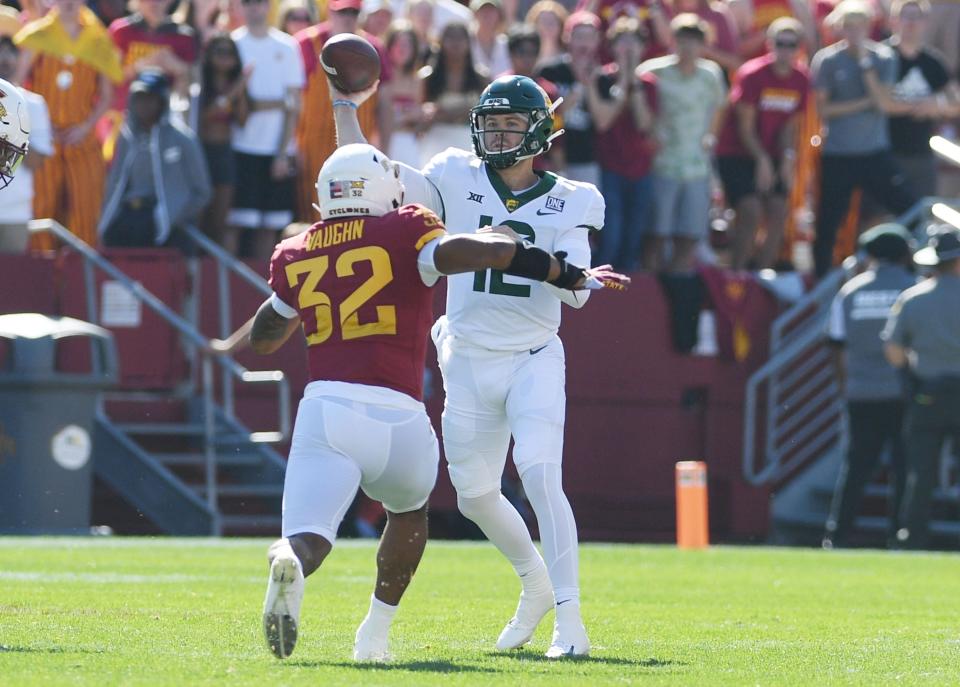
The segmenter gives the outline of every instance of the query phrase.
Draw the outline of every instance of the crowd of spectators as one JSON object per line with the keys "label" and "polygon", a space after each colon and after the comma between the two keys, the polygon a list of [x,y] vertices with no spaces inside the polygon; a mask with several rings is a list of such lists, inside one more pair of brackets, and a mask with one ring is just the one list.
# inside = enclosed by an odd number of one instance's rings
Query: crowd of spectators
{"label": "crowd of spectators", "polygon": [[[294,223],[312,223],[316,173],[335,145],[327,82],[317,54],[332,35],[349,31],[366,36],[382,54],[381,88],[358,112],[367,137],[401,162],[419,167],[448,146],[471,147],[467,113],[486,84],[505,72],[534,77],[552,99],[564,98],[558,116],[566,133],[537,167],[598,185],[608,203],[605,228],[595,239],[595,260],[622,269],[689,274],[697,260],[715,260],[734,269],[791,268],[798,236],[812,242],[813,270],[821,276],[836,262],[838,238],[884,213],[898,214],[937,190],[937,168],[926,140],[960,114],[960,14],[951,0],[757,0],[474,0],[467,4],[449,0],[88,0],[4,0],[0,12],[0,76],[25,86],[34,124],[26,166],[0,202],[0,250],[25,251],[27,219],[53,217],[90,244],[105,246],[179,245],[178,227],[196,226],[236,256],[267,257],[283,229]],[[711,229],[725,229],[723,252],[710,250]],[[54,248],[52,239],[34,236],[32,248]],[[807,236],[797,218],[812,216]]]}

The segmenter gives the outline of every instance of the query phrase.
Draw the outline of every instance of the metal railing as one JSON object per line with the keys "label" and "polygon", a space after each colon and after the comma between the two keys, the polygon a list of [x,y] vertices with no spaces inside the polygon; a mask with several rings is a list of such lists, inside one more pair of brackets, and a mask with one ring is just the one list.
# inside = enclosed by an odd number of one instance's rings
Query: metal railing
{"label": "metal railing", "polygon": [[[94,268],[100,269],[112,279],[124,286],[132,296],[145,305],[179,333],[202,356],[201,383],[203,397],[205,473],[207,505],[214,517],[214,535],[219,534],[218,501],[216,478],[216,441],[214,379],[214,365],[218,365],[223,372],[223,377],[249,384],[276,384],[278,396],[278,431],[250,432],[249,439],[253,443],[282,441],[289,435],[290,417],[289,383],[281,370],[250,371],[228,356],[209,351],[209,341],[191,324],[144,287],[108,261],[93,248],[53,219],[32,220],[28,225],[31,232],[49,232],[82,256],[88,318],[93,323],[99,322]],[[232,383],[229,398],[225,396],[223,402],[233,407]]]}
{"label": "metal railing", "polygon": [[[272,291],[265,279],[194,227],[188,227],[181,229],[186,237],[211,257],[216,262],[217,281],[218,336],[222,338],[228,337],[235,329],[231,321],[231,291],[228,278],[231,273],[239,277],[265,296],[270,296]],[[235,409],[232,376],[225,375],[221,378],[223,405],[224,411],[228,417],[235,418]]]}
{"label": "metal railing", "polygon": [[[742,466],[744,478],[752,485],[778,484],[845,439],[843,407],[832,369],[832,353],[827,347],[825,326],[832,300],[855,263],[845,262],[844,267],[831,272],[812,290],[778,317],[771,326],[770,358],[749,377],[746,388]],[[960,212],[952,208],[949,199],[929,197],[920,200],[897,220],[904,225],[919,224],[924,217],[933,215],[944,221],[960,220]],[[960,160],[960,148],[951,143],[958,155]]]}

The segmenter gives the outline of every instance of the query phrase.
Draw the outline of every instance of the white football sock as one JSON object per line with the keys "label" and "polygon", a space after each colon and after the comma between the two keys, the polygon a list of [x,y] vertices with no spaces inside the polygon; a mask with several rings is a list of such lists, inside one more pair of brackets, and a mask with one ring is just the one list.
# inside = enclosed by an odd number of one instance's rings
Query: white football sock
{"label": "white football sock", "polygon": [[517,511],[498,490],[475,498],[458,497],[458,506],[462,514],[477,524],[487,537],[510,562],[521,579],[524,589],[533,592],[541,591],[544,583],[548,578],[538,572],[545,570],[544,562],[534,544],[525,523]]}
{"label": "white football sock", "polygon": [[371,601],[367,616],[363,620],[361,627],[364,631],[379,636],[383,636],[388,633],[398,608],[398,606],[393,606],[379,600],[373,595],[371,595]]}
{"label": "white football sock", "polygon": [[577,600],[576,605],[579,609],[578,542],[576,524],[570,505],[562,489],[561,466],[557,464],[538,463],[528,468],[521,477],[523,486],[538,521],[543,555],[553,587],[558,610],[569,601]]}

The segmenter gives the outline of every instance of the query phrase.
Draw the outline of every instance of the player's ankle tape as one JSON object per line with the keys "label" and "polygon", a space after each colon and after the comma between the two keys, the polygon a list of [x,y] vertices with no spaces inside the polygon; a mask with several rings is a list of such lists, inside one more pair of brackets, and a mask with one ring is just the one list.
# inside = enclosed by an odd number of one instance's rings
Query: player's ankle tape
{"label": "player's ankle tape", "polygon": [[551,263],[551,257],[546,251],[529,245],[521,240],[517,240],[515,253],[510,263],[504,271],[507,274],[523,277],[539,281],[545,281],[549,275]]}

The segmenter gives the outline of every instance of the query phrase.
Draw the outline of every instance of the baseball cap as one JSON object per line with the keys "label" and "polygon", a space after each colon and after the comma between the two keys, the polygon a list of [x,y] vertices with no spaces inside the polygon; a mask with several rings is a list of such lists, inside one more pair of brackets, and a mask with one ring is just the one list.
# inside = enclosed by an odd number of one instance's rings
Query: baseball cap
{"label": "baseball cap", "polygon": [[859,246],[870,256],[877,259],[892,261],[899,261],[910,255],[912,248],[912,237],[905,227],[897,223],[882,223],[870,229],[862,234],[859,239]]}
{"label": "baseball cap", "polygon": [[928,245],[914,254],[914,262],[923,266],[933,266],[945,261],[960,258],[960,230],[949,225],[940,225],[931,232],[931,238]]}
{"label": "baseball cap", "polygon": [[564,23],[563,33],[565,40],[569,39],[570,34],[576,26],[586,25],[591,26],[597,30],[601,30],[601,19],[595,14],[585,10],[580,10],[571,14]]}
{"label": "baseball cap", "polygon": [[169,87],[169,81],[163,72],[156,70],[145,70],[137,75],[131,84],[129,90],[129,94],[146,93],[151,93],[163,96],[167,94]]}
{"label": "baseball cap", "polygon": [[363,6],[362,0],[329,0],[327,7],[329,11],[337,12],[345,10],[354,10],[359,12]]}
{"label": "baseball cap", "polygon": [[20,21],[20,14],[16,9],[4,5],[0,5],[0,37],[12,37],[24,26]]}
{"label": "baseball cap", "polygon": [[393,13],[393,6],[389,0],[362,0],[362,10],[365,15],[369,15],[379,11],[386,10]]}
{"label": "baseball cap", "polygon": [[503,12],[503,9],[501,0],[472,0],[469,5],[469,9],[474,13],[478,12],[483,6],[492,6]]}

